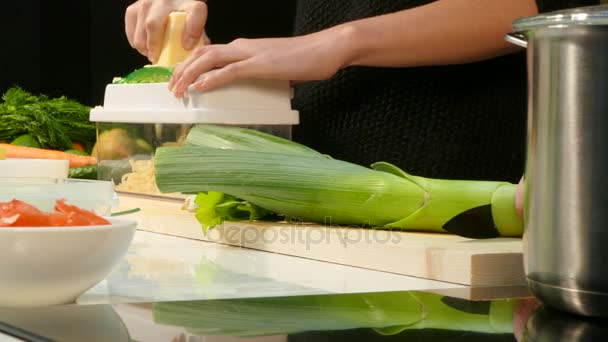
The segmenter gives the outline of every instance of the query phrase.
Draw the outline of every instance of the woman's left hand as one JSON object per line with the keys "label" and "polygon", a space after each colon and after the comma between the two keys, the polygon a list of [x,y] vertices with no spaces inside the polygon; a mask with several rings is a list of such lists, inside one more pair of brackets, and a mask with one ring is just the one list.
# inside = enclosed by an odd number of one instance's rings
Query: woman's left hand
{"label": "woman's left hand", "polygon": [[[245,79],[271,79],[297,81],[324,80],[332,76],[349,61],[349,41],[352,34],[348,27],[339,26],[334,28],[307,35],[287,38],[251,39],[238,39],[228,44],[222,45],[208,45],[197,48],[190,57],[176,67],[169,86],[172,92],[178,97],[182,97],[192,83],[195,90],[206,91],[236,80]],[[201,74],[205,74],[203,78],[198,79]]]}

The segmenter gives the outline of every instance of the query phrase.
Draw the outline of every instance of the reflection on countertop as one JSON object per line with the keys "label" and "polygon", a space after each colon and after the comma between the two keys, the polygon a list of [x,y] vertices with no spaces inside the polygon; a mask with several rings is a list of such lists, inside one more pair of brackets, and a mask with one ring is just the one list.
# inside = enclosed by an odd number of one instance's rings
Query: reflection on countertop
{"label": "reflection on countertop", "polygon": [[310,295],[318,294],[447,289],[467,288],[466,286],[340,265],[301,258],[158,234],[138,231],[126,257],[106,279],[77,299],[78,304],[98,304],[239,298]]}
{"label": "reflection on countertop", "polygon": [[127,256],[107,279],[81,296],[75,304],[36,308],[0,308],[0,340],[9,337],[29,341],[100,341],[233,342],[245,340],[258,342],[357,341],[555,341],[581,341],[606,340],[608,329],[603,321],[597,321],[555,312],[539,306],[524,286],[475,288],[246,249],[138,231]]}
{"label": "reflection on countertop", "polygon": [[[608,335],[608,322],[588,319],[553,311],[540,306],[534,299],[528,298],[475,301],[420,291],[393,292],[237,299],[118,304],[74,305],[32,309],[0,309],[0,330],[11,331],[8,327],[50,340],[63,341],[110,341],[223,342],[247,340],[259,342],[292,341],[296,342],[319,341],[519,341],[603,341]],[[23,334],[17,336],[27,340],[36,340]]]}

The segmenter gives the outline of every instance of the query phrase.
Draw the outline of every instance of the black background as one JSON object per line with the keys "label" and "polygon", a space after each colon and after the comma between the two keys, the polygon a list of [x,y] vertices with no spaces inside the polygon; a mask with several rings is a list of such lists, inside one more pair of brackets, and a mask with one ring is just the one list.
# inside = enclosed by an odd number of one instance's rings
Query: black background
{"label": "black background", "polygon": [[[132,1],[118,0],[8,0],[0,1],[0,92],[4,93],[11,85],[18,85],[31,92],[58,96],[65,95],[92,106],[102,103],[104,89],[114,76],[121,76],[149,62],[129,46],[124,31],[124,11]],[[291,35],[295,5],[295,1],[285,0],[262,1],[208,0],[209,16],[206,30],[213,43],[226,43],[238,37],[266,37]]]}

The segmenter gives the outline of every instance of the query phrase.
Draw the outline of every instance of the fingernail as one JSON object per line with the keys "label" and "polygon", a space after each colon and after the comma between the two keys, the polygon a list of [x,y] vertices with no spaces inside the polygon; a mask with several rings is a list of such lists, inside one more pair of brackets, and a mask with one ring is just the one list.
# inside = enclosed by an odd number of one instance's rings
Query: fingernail
{"label": "fingernail", "polygon": [[194,47],[196,43],[196,39],[192,37],[186,37],[184,44],[184,48],[187,50],[191,50]]}

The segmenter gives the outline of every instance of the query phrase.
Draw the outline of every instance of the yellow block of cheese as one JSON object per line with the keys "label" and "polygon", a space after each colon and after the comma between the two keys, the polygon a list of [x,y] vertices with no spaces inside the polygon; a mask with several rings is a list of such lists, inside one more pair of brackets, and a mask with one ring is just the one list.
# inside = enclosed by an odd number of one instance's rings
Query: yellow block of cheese
{"label": "yellow block of cheese", "polygon": [[5,147],[1,146],[0,147],[0,160],[2,160],[6,159],[7,155],[7,152]]}
{"label": "yellow block of cheese", "polygon": [[[168,17],[165,30],[164,38],[159,58],[155,65],[168,67],[172,67],[186,59],[192,52],[192,50],[187,50],[182,47],[182,36],[185,26],[187,13],[183,12],[171,12]],[[198,46],[203,45],[202,39]]]}

